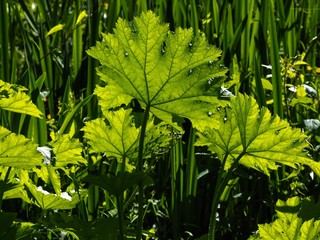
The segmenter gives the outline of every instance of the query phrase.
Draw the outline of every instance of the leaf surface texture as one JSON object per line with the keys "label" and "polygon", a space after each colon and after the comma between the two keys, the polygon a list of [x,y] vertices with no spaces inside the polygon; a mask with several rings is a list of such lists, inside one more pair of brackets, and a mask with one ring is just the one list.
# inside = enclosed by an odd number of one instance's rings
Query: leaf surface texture
{"label": "leaf surface texture", "polygon": [[32,103],[30,98],[25,92],[27,89],[21,86],[8,83],[4,82],[5,81],[0,80],[0,108],[9,111],[25,114],[40,118],[41,118],[42,114],[42,112]]}
{"label": "leaf surface texture", "polygon": [[298,129],[291,128],[288,122],[280,119],[278,116],[271,116],[270,111],[266,108],[259,109],[257,102],[251,97],[239,94],[238,96],[231,99],[230,107],[227,107],[220,110],[220,125],[219,129],[209,128],[201,134],[197,145],[208,145],[210,150],[218,155],[221,160],[226,159],[225,169],[228,169],[236,161],[246,166],[257,170],[269,175],[269,170],[274,170],[278,167],[277,163],[286,165],[295,168],[300,164],[304,164],[310,166],[314,172],[319,176],[320,170],[319,164],[308,157],[302,150],[307,147],[306,136]]}
{"label": "leaf surface texture", "polygon": [[88,50],[88,54],[99,60],[102,66],[98,73],[107,86],[98,86],[95,91],[99,98],[99,102],[103,109],[115,108],[122,104],[127,104],[133,99],[137,99],[143,108],[150,107],[150,111],[159,118],[172,125],[172,116],[176,115],[190,119],[196,125],[207,119],[208,111],[213,108],[213,103],[217,103],[217,97],[219,90],[220,77],[224,76],[226,69],[219,66],[217,61],[222,52],[218,49],[209,45],[203,35],[194,38],[192,29],[177,28],[176,32],[170,32],[168,24],[161,24],[159,18],[149,11],[136,18],[130,23],[122,19],[118,20],[113,34],[103,34],[103,41],[98,42],[96,46]]}
{"label": "leaf surface texture", "polygon": [[17,168],[30,169],[34,167],[42,164],[43,158],[40,152],[37,151],[37,146],[32,140],[28,139],[22,135],[17,135],[11,132],[5,128],[0,126],[0,165],[3,166],[13,167]]}

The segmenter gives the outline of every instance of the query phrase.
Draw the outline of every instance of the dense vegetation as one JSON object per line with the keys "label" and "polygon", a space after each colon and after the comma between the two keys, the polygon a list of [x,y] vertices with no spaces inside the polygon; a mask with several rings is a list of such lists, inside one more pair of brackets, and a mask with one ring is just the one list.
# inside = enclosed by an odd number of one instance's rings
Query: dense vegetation
{"label": "dense vegetation", "polygon": [[156,1],[95,0],[89,1],[8,0],[0,2],[0,157],[0,239],[250,239],[304,239],[317,239],[320,234],[319,177],[320,173],[319,152],[319,67],[320,2],[315,0],[276,1],[270,0]]}

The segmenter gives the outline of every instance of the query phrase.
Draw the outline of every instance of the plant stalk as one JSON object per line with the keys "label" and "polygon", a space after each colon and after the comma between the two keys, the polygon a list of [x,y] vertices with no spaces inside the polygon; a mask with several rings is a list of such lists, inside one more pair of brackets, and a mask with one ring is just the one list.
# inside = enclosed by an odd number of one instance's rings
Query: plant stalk
{"label": "plant stalk", "polygon": [[223,192],[228,182],[231,178],[233,171],[241,158],[245,153],[245,151],[243,151],[235,160],[224,178],[223,174],[224,176],[224,167],[226,163],[228,156],[228,154],[226,154],[223,160],[218,176],[216,186],[214,193],[214,196],[212,206],[210,219],[208,236],[208,240],[215,240],[216,224],[217,220],[216,219],[216,215],[221,195]]}
{"label": "plant stalk", "polygon": [[[150,106],[149,103],[146,107],[143,118],[140,135],[139,144],[138,154],[137,167],[137,171],[142,173],[143,169],[143,160],[144,142],[146,131],[147,122],[149,117]],[[144,187],[142,182],[141,181],[138,185],[139,190],[138,199],[139,206],[138,209],[138,222],[136,232],[136,240],[138,240],[142,239],[143,222],[144,216],[143,210],[144,194]]]}

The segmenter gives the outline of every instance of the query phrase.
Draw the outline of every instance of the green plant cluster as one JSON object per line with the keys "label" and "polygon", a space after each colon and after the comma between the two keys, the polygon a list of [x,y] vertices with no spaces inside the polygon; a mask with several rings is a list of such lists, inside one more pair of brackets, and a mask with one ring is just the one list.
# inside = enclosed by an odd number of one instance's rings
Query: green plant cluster
{"label": "green plant cluster", "polygon": [[320,235],[318,194],[320,169],[319,154],[319,63],[318,58],[320,21],[316,13],[320,8],[320,4],[313,0],[285,1],[262,0],[238,1],[160,1],[99,1],[62,1],[31,0],[27,1],[0,1],[0,53],[0,188],[0,239],[223,239],[317,239]]}

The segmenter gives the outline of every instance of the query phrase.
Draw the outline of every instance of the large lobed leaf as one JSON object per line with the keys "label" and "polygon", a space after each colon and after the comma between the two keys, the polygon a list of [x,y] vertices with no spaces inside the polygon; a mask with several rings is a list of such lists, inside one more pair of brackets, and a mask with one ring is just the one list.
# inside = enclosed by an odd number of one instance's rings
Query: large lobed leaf
{"label": "large lobed leaf", "polygon": [[30,199],[32,203],[41,208],[44,210],[53,209],[71,209],[75,207],[80,200],[78,195],[79,194],[75,193],[72,195],[67,194],[69,193],[64,192],[59,195],[59,196],[55,194],[50,193],[45,190],[42,189],[42,187],[36,187],[33,183],[29,182],[25,183],[25,184],[30,192],[31,192],[32,196]]}
{"label": "large lobed leaf", "polygon": [[115,112],[105,112],[105,116],[110,124],[109,127],[106,123],[104,119],[100,118],[87,122],[85,126],[82,130],[85,132],[84,137],[88,139],[93,151],[96,152],[104,152],[108,156],[113,156],[121,159],[124,157],[135,158],[137,153],[137,143],[140,130],[139,128],[136,128],[133,122],[133,118],[130,110],[125,111],[123,108]]}
{"label": "large lobed leaf", "polygon": [[[88,139],[90,145],[93,152],[102,152],[106,154],[106,156],[112,156],[118,158],[118,159],[129,158],[133,159],[137,157],[139,136],[140,132],[140,127],[136,127],[131,109],[125,110],[122,108],[116,111],[105,111],[104,113],[105,119],[100,118],[87,122],[85,126],[82,130],[85,132],[84,137]],[[170,135],[166,125],[162,123],[156,125],[152,124],[154,120],[151,116],[147,123],[147,134],[145,138],[144,151],[145,157],[149,157],[150,153],[156,151],[169,145]]]}
{"label": "large lobed leaf", "polygon": [[80,141],[77,139],[71,139],[69,135],[65,134],[66,135],[61,135],[52,145],[53,149],[53,153],[54,153],[56,158],[55,161],[55,167],[59,167],[61,168],[66,166],[69,164],[77,164],[81,163],[86,164],[86,160],[82,157],[82,149]]}
{"label": "large lobed leaf", "polygon": [[24,91],[28,90],[27,89],[21,86],[8,83],[4,82],[5,81],[0,80],[0,109],[4,109],[5,110],[14,112],[21,113],[41,118],[42,114],[42,112],[32,103],[30,98]]}
{"label": "large lobed leaf", "polygon": [[284,202],[284,201],[279,200],[276,205],[276,212],[277,219],[269,224],[258,224],[259,230],[254,235],[249,238],[249,240],[259,239],[266,240],[272,239],[293,240],[304,240],[319,239],[320,233],[320,220],[311,219],[305,221],[299,217],[298,213],[301,212],[301,203],[299,197],[293,197]]}
{"label": "large lobed leaf", "polygon": [[18,168],[29,169],[42,164],[43,158],[40,152],[37,151],[37,145],[31,140],[26,138],[22,135],[17,135],[11,132],[7,129],[0,126],[0,166],[5,166]]}
{"label": "large lobed leaf", "polygon": [[203,35],[193,38],[193,29],[185,29],[177,28],[175,32],[170,32],[168,24],[161,24],[159,18],[149,11],[134,19],[132,23],[119,19],[114,30],[114,34],[103,34],[103,42],[98,42],[96,46],[88,50],[88,54],[99,60],[102,66],[98,73],[106,84],[106,86],[96,88],[95,93],[99,98],[99,103],[104,110],[120,106],[122,104],[127,104],[133,99],[137,99],[143,108],[150,107],[150,111],[159,118],[172,125],[172,115],[188,118],[196,125],[207,119],[208,112],[213,108],[213,104],[218,102],[216,97],[219,92],[220,77],[224,75],[227,70],[220,67],[217,61],[222,52],[218,49],[209,45]]}
{"label": "large lobed leaf", "polygon": [[320,164],[307,157],[306,153],[302,151],[308,144],[306,141],[306,135],[302,133],[299,129],[294,129],[290,127],[287,121],[282,120],[277,116],[272,117],[270,111],[266,108],[259,109],[258,105],[254,99],[246,95],[239,95],[231,99],[230,107],[220,110],[220,125],[219,129],[207,129],[200,137],[198,141],[198,145],[208,145],[210,150],[218,155],[221,160],[226,158],[226,163],[225,168],[228,169],[236,161],[250,168],[253,168],[268,175],[270,169],[274,170],[278,167],[277,163],[286,165],[295,168],[300,164],[304,164],[310,166],[317,175],[320,175]]}

